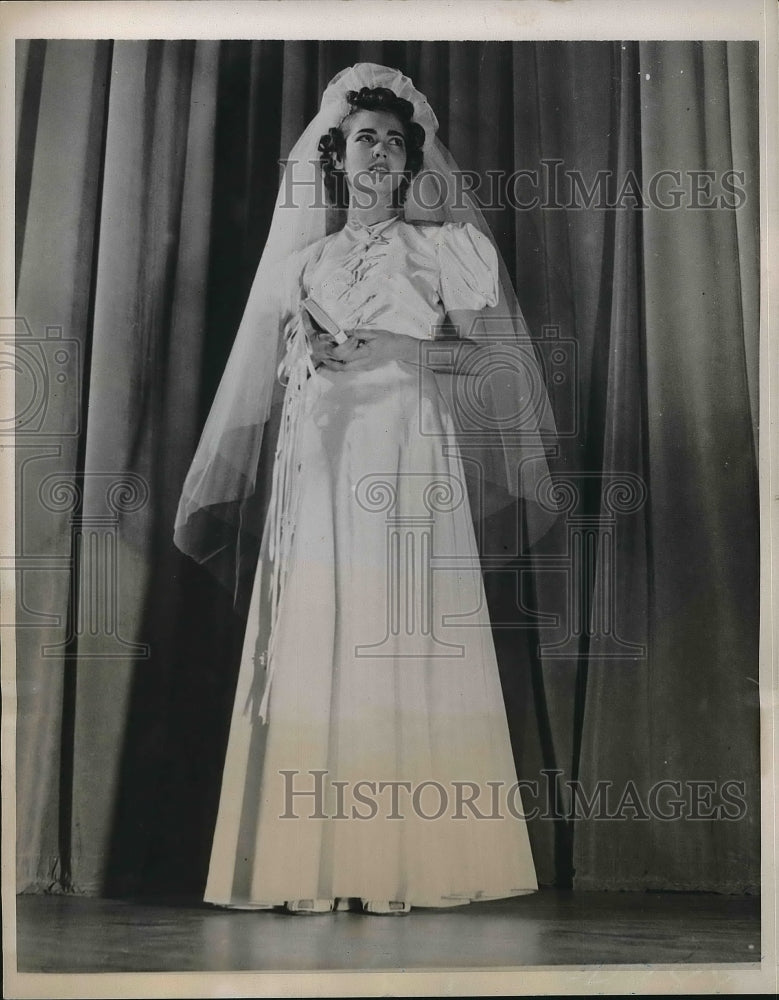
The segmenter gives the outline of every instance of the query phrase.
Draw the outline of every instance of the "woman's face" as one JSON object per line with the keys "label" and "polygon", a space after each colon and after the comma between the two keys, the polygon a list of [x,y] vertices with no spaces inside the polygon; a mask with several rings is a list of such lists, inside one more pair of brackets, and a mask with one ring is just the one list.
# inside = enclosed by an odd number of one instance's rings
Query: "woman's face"
{"label": "woman's face", "polygon": [[362,110],[350,116],[342,126],[345,137],[345,149],[343,157],[336,158],[336,166],[345,172],[352,202],[358,194],[360,202],[378,197],[383,201],[390,198],[402,180],[406,161],[406,142],[402,124],[398,118],[390,112]]}

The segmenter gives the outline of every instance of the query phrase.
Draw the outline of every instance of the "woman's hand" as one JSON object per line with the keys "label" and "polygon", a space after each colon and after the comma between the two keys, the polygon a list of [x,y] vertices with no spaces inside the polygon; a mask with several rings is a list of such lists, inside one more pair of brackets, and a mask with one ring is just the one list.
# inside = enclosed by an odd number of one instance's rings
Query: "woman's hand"
{"label": "woman's hand", "polygon": [[329,335],[313,333],[309,336],[310,354],[315,367],[321,366],[334,371],[344,370],[345,365],[359,349],[359,343],[356,336],[350,335],[348,340],[340,345],[336,344]]}
{"label": "woman's hand", "polygon": [[339,368],[345,371],[358,371],[371,369],[391,360],[419,364],[419,341],[413,337],[380,329],[360,329],[350,334],[350,342],[354,337],[358,346],[343,361]]}
{"label": "woman's hand", "polygon": [[350,337],[347,341],[340,345],[335,342],[330,335],[315,328],[307,311],[302,309],[300,315],[306,334],[310,357],[315,367],[325,367],[331,370],[342,370],[343,362],[351,356],[358,346],[357,340]]}

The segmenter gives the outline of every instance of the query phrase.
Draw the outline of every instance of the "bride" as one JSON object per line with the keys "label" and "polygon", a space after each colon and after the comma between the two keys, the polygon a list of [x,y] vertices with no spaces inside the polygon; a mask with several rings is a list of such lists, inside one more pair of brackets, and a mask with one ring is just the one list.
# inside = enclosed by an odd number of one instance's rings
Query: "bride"
{"label": "bride", "polygon": [[[339,73],[323,94],[321,109],[290,155],[270,232],[238,336],[183,490],[174,535],[180,548],[216,571],[242,562],[246,535],[260,530],[247,505],[260,486],[260,447],[276,378],[286,390],[239,675],[205,899],[224,906],[310,913],[355,906],[369,913],[407,913],[411,907],[441,907],[532,892],[537,886],[516,776],[479,564],[475,522],[521,495],[531,542],[552,517],[533,501],[547,472],[540,435],[553,426],[532,351],[520,346],[524,327],[502,265],[478,210],[458,192],[452,160],[435,136],[437,122],[425,98],[397,70],[363,63]],[[440,338],[445,320],[462,338]]]}

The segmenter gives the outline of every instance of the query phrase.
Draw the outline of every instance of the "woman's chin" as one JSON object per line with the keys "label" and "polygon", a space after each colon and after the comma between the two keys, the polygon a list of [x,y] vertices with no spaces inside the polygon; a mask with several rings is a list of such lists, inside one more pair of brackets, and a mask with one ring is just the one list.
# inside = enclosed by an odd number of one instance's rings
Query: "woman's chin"
{"label": "woman's chin", "polygon": [[[378,192],[391,196],[399,186],[399,181],[390,172],[370,172],[361,178],[359,184],[350,185],[350,194],[354,201],[370,202]],[[361,204],[360,207],[370,207],[370,204]]]}

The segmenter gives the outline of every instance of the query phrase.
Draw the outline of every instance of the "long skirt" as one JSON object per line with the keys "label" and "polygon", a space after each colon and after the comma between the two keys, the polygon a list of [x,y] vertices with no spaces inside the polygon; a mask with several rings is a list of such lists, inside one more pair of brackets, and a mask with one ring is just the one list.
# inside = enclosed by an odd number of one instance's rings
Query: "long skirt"
{"label": "long skirt", "polygon": [[437,907],[531,892],[538,888],[520,797],[463,470],[449,410],[431,372],[394,360],[368,372],[318,372],[309,379],[299,420],[297,505],[282,594],[273,625],[273,676],[266,723],[256,713],[265,668],[259,652],[268,648],[268,564],[266,544],[258,566],[240,669],[205,900],[235,907],[276,905],[294,899],[359,897]]}

